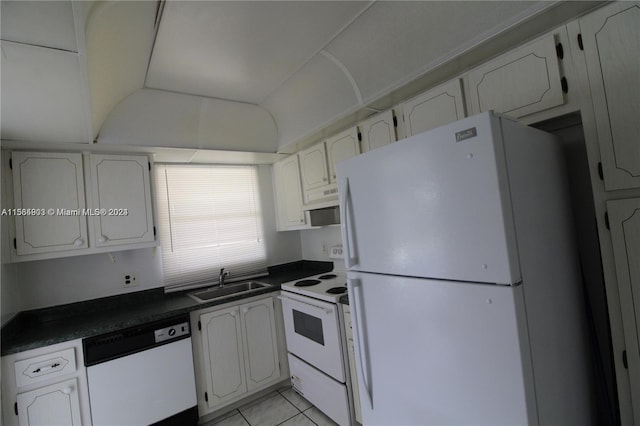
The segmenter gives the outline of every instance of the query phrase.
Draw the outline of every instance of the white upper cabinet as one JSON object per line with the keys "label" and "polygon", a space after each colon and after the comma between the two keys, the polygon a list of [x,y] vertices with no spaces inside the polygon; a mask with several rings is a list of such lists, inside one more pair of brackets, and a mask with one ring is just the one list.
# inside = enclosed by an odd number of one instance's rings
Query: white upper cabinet
{"label": "white upper cabinet", "polygon": [[14,207],[25,214],[15,215],[15,238],[14,247],[18,255],[34,254],[83,249],[88,247],[87,230],[87,218],[79,214],[65,214],[65,212],[76,212],[85,207],[85,198],[82,154],[72,153],[13,152],[11,162],[13,179]]}
{"label": "white upper cabinet", "polygon": [[455,79],[430,90],[402,104],[405,132],[406,138],[426,131],[458,120],[466,117],[462,88],[460,79]]}
{"label": "white upper cabinet", "polygon": [[[630,381],[631,395],[634,407],[638,407],[640,400],[640,262],[637,261],[640,257],[640,198],[606,201],[611,231],[611,235],[620,302],[623,322],[627,364],[628,373]],[[635,424],[640,424],[640,411],[634,410]],[[618,358],[616,353],[616,359],[622,360],[623,356]]]}
{"label": "white upper cabinet", "polygon": [[148,155],[120,155],[13,151],[9,160],[10,172],[6,175],[12,178],[13,202],[15,225],[10,227],[11,260],[16,261],[25,261],[140,248],[158,245],[155,235],[153,208],[150,181],[150,161]]}
{"label": "white upper cabinet", "polygon": [[636,2],[615,2],[579,20],[594,110],[597,133],[601,154],[605,188],[611,190],[640,187],[640,5]]}
{"label": "white upper cabinet", "polygon": [[393,112],[392,110],[388,110],[367,119],[359,124],[361,139],[361,151],[366,152],[394,142],[397,140],[395,130]]}
{"label": "white upper cabinet", "polygon": [[97,154],[91,156],[92,180],[93,205],[101,214],[95,216],[94,229],[95,243],[96,247],[103,247],[154,241],[153,217],[151,207],[151,195],[149,174],[150,164],[147,156],[130,156]]}
{"label": "white upper cabinet", "polygon": [[475,114],[490,110],[502,113],[518,118],[564,104],[564,99],[555,42],[552,34],[513,50],[472,70],[468,75],[470,113]]}
{"label": "white upper cabinet", "polygon": [[327,164],[327,157],[324,143],[319,143],[299,153],[303,189],[306,191],[321,187],[329,183],[329,174]]}
{"label": "white upper cabinet", "polygon": [[354,157],[360,153],[357,126],[350,129],[328,139],[325,141],[328,156],[330,179],[331,184],[336,182],[336,166],[339,162]]}
{"label": "white upper cabinet", "polygon": [[273,168],[274,174],[274,188],[276,201],[275,205],[276,209],[277,229],[280,231],[298,229],[306,225],[305,215],[302,209],[303,205],[298,155],[293,155],[274,164]]}

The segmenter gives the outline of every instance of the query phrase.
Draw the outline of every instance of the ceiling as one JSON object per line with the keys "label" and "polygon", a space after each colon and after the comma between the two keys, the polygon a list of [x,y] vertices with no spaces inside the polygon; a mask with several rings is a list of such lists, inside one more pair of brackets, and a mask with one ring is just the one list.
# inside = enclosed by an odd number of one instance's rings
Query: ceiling
{"label": "ceiling", "polygon": [[153,50],[146,80],[147,87],[223,99],[260,104],[335,37],[352,21],[369,6],[369,2],[278,2],[274,1],[252,2],[241,1],[187,2],[166,2]]}
{"label": "ceiling", "polygon": [[[380,101],[439,67],[453,61],[530,20],[545,15],[539,33],[587,8],[589,2],[525,1],[149,1],[77,1],[64,0],[34,2],[2,1],[2,109],[11,111],[12,122],[2,117],[2,139],[42,140],[104,143],[269,152],[284,151],[346,117],[367,115],[378,109],[393,106]],[[43,69],[53,56],[59,57],[60,66]],[[575,9],[557,13],[563,3]],[[91,112],[80,120],[80,110]],[[39,107],[37,118],[30,110]],[[72,134],[72,127],[84,127]]]}

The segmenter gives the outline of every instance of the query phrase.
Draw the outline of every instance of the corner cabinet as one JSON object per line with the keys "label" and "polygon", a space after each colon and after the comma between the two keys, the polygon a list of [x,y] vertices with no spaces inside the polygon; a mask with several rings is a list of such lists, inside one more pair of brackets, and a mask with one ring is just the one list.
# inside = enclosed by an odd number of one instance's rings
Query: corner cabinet
{"label": "corner cabinet", "polygon": [[286,379],[287,369],[282,370],[280,356],[285,340],[279,337],[277,322],[278,317],[273,296],[257,296],[253,301],[239,304],[228,304],[192,313],[191,316],[193,329],[198,331],[194,338],[194,351],[198,391],[198,409],[201,416],[211,413],[218,409]]}
{"label": "corner cabinet", "polygon": [[640,2],[616,2],[588,15],[579,21],[595,115],[595,121],[600,148],[605,189],[612,190],[640,187],[640,106]]}
{"label": "corner cabinet", "polygon": [[274,164],[273,169],[274,176],[273,177],[274,184],[277,231],[283,231],[307,228],[307,223],[306,216],[302,208],[303,204],[301,183],[299,162],[297,153]]}
{"label": "corner cabinet", "polygon": [[518,118],[544,110],[561,105],[565,103],[554,36],[550,34],[496,58],[468,72],[467,80],[469,88],[469,102],[471,114],[476,114],[490,110],[502,113]]}
{"label": "corner cabinet", "polygon": [[464,102],[461,79],[454,79],[419,95],[402,104],[402,113],[406,138],[443,125],[451,123],[466,117],[465,105]]}
{"label": "corner cabinet", "polygon": [[606,202],[611,232],[611,236],[623,323],[625,344],[625,352],[622,357],[624,366],[628,371],[630,383],[632,401],[635,401],[634,408],[634,424],[640,424],[640,398],[640,256],[640,198],[631,199],[611,200]]}
{"label": "corner cabinet", "polygon": [[7,176],[14,183],[8,186],[13,192],[7,195],[6,205],[11,207],[2,212],[14,218],[14,227],[10,226],[9,241],[5,241],[11,249],[11,260],[17,262],[148,247],[158,244],[155,234],[153,208],[150,177],[151,163],[148,155],[126,155],[15,151],[10,153]]}
{"label": "corner cabinet", "polygon": [[91,424],[86,370],[82,364],[82,340],[77,340],[6,356],[2,358],[3,425],[41,425],[78,426]]}

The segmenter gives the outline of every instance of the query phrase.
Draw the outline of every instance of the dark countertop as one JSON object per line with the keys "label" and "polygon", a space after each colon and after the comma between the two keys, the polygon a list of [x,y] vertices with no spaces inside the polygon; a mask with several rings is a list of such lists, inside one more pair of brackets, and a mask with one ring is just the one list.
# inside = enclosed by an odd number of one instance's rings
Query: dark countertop
{"label": "dark countertop", "polygon": [[1,328],[1,352],[2,356],[76,339],[89,337],[175,316],[197,310],[279,290],[282,283],[330,271],[332,270],[332,262],[299,261],[269,268],[269,276],[258,278],[254,280],[274,285],[245,295],[238,295],[202,303],[197,302],[187,295],[191,290],[183,292],[167,293],[161,288],[114,296],[34,310],[21,312]]}

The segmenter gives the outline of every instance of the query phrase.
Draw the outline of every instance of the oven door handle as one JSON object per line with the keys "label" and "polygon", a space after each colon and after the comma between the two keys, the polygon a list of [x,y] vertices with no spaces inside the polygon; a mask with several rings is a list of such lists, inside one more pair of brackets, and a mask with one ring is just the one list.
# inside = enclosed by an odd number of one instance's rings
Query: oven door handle
{"label": "oven door handle", "polygon": [[330,314],[334,311],[333,310],[328,308],[323,307],[307,302],[280,295],[276,297],[281,300],[286,301],[303,304],[314,308],[318,310],[320,310],[326,314]]}

